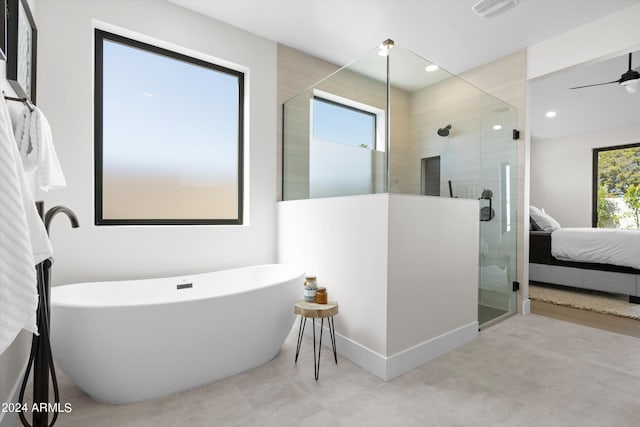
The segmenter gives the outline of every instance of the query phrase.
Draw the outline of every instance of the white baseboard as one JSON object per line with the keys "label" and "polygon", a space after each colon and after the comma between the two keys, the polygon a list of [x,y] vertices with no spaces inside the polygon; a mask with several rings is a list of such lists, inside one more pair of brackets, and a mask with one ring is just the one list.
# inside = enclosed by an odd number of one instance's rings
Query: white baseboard
{"label": "white baseboard", "polygon": [[531,303],[530,299],[526,299],[522,301],[522,315],[527,315],[531,313]]}
{"label": "white baseboard", "polygon": [[387,378],[384,380],[389,380],[405,373],[458,347],[475,340],[478,336],[479,324],[475,321],[435,337],[393,355],[387,358]]}
{"label": "white baseboard", "polygon": [[[337,353],[342,356],[348,359],[352,362],[382,379],[386,381],[386,357],[336,332],[335,336]],[[331,349],[331,341],[328,326],[324,326],[322,345]],[[310,327],[305,327],[305,335],[313,340],[313,333]],[[319,340],[319,333],[320,324],[316,324],[316,339]],[[307,322],[307,326],[311,326],[312,322]]]}
{"label": "white baseboard", "polygon": [[386,381],[387,362],[386,357],[348,338],[336,333],[336,343],[337,353],[359,366]]}
{"label": "white baseboard", "polygon": [[[426,341],[388,357],[382,355],[336,332],[336,343],[337,353],[359,366],[386,381],[390,380],[411,370],[462,345],[472,341],[478,337],[478,322],[474,321],[468,324]],[[328,327],[325,325],[323,333],[323,345],[331,349],[331,344]],[[312,339],[312,331],[307,327],[304,334]],[[318,338],[319,330],[315,336]]]}

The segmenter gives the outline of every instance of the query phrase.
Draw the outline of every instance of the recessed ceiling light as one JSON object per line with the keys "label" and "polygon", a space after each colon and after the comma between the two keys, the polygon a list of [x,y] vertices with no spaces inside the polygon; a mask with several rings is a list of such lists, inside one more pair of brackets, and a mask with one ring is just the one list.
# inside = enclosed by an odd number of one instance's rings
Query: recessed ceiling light
{"label": "recessed ceiling light", "polygon": [[552,118],[556,116],[558,114],[554,111],[550,111],[546,112],[545,116],[548,118]]}
{"label": "recessed ceiling light", "polygon": [[146,97],[150,97],[154,96],[154,94],[150,92],[146,92],[146,91],[141,94]]}
{"label": "recessed ceiling light", "polygon": [[439,69],[439,66],[434,64],[433,64],[426,66],[425,69],[428,72],[433,72]]}
{"label": "recessed ceiling light", "polygon": [[501,130],[502,128],[503,127],[499,124],[495,124],[494,126],[493,124],[493,129],[497,131],[497,130]]}

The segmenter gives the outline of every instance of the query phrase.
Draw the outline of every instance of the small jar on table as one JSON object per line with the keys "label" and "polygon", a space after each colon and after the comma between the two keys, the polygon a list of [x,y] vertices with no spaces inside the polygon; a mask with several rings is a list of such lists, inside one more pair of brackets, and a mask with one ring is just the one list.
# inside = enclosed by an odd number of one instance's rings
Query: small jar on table
{"label": "small jar on table", "polygon": [[325,287],[318,287],[316,293],[316,303],[319,304],[327,304],[328,300],[327,292]]}

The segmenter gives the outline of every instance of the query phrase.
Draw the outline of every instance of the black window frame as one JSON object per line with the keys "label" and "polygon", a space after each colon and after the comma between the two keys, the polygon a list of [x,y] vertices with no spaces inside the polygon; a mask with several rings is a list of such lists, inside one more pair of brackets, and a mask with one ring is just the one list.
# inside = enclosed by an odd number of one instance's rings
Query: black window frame
{"label": "black window frame", "polygon": [[598,210],[597,206],[598,194],[598,161],[599,153],[607,151],[611,151],[623,149],[634,148],[640,147],[640,142],[634,143],[614,146],[597,148],[593,148],[592,161],[592,228],[597,228],[598,218]]}
{"label": "black window frame", "polygon": [[[94,61],[94,204],[95,226],[108,225],[210,225],[243,225],[244,183],[244,86],[245,74],[239,71],[140,41],[96,28],[94,35]],[[194,218],[182,219],[178,218],[172,219],[159,218],[141,219],[103,219],[103,199],[102,195],[103,175],[103,132],[104,128],[103,119],[103,44],[105,40],[114,42],[181,61],[200,66],[237,77],[238,81],[238,158],[237,173],[238,194],[237,219]]]}
{"label": "black window frame", "polygon": [[376,113],[352,106],[336,101],[328,99],[318,95],[313,95],[313,100],[324,103],[341,108],[359,113],[373,117],[373,128],[372,132],[373,142],[373,146],[369,148],[372,150],[376,150],[377,146],[377,134],[378,124],[377,122],[378,116]]}

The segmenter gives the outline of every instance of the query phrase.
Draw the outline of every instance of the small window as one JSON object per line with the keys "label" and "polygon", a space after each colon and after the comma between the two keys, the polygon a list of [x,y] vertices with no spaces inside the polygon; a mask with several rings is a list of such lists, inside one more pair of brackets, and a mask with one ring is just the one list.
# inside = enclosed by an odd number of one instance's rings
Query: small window
{"label": "small window", "polygon": [[216,64],[100,30],[95,30],[95,221],[97,225],[239,224],[243,223],[243,129],[244,73]]}
{"label": "small window", "polygon": [[602,228],[615,228],[640,229],[640,143],[628,145],[593,149],[593,203],[592,226]]}
{"label": "small window", "polygon": [[315,139],[376,150],[376,128],[377,114],[320,97],[315,96],[313,100],[313,138]]}
{"label": "small window", "polygon": [[332,197],[383,192],[386,174],[384,168],[385,148],[385,110],[351,99],[315,89],[310,100],[309,189],[309,198]]}

